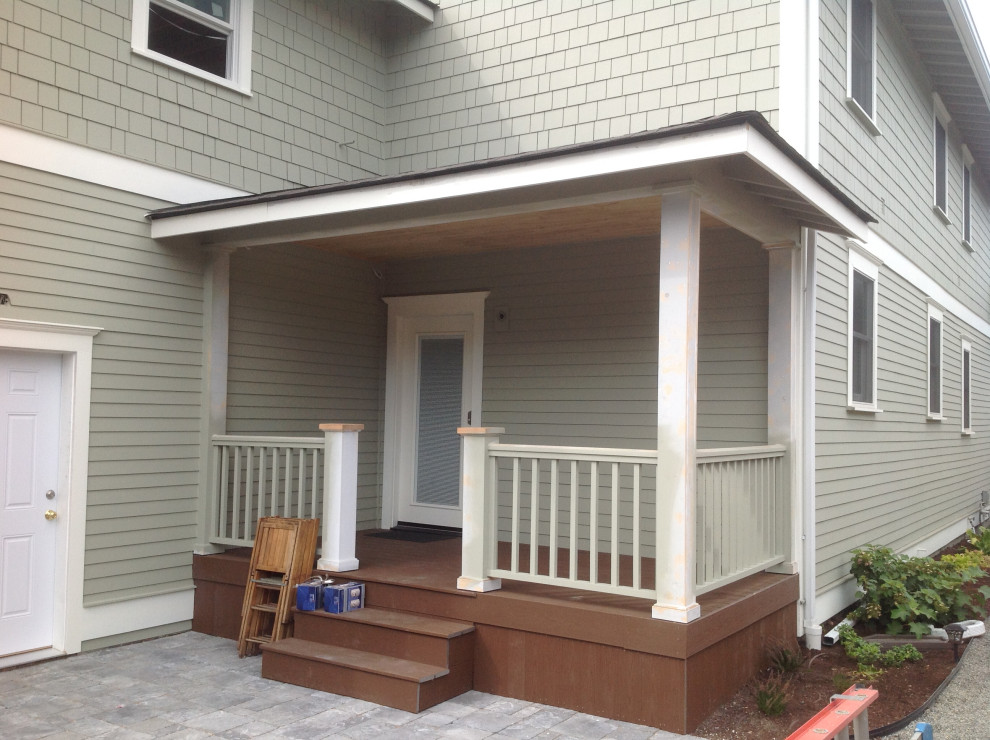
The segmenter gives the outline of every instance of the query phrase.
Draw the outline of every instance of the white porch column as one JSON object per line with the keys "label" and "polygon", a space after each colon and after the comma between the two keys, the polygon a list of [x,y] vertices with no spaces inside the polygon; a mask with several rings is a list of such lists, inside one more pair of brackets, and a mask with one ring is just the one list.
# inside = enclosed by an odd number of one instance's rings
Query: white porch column
{"label": "white porch column", "polygon": [[360,567],[355,555],[358,448],[358,434],[365,427],[361,424],[320,424],[320,429],[325,435],[324,474],[324,492],[322,522],[322,552],[317,564],[317,569],[339,572],[354,570]]}
{"label": "white porch column", "polygon": [[462,459],[461,482],[463,519],[462,528],[462,573],[457,582],[457,589],[481,592],[501,589],[501,579],[487,576],[497,563],[496,508],[495,484],[488,467],[488,445],[497,441],[505,428],[487,427],[462,427],[457,430],[462,439]]}
{"label": "white porch column", "polygon": [[792,574],[797,572],[795,537],[800,537],[800,520],[790,515],[796,508],[793,504],[793,496],[800,492],[798,432],[801,428],[800,382],[801,334],[801,254],[796,242],[784,242],[776,244],[763,244],[769,256],[768,377],[768,403],[767,444],[781,444],[787,448],[783,483],[787,488],[776,518],[777,536],[784,539],[786,561],[768,571]]}
{"label": "white porch column", "polygon": [[197,534],[193,553],[202,555],[223,552],[226,548],[211,544],[210,540],[215,528],[214,492],[209,488],[212,477],[212,436],[226,433],[229,311],[230,255],[235,250],[221,247],[212,250],[204,275],[204,310],[202,404],[200,427],[201,437],[197,513]]}
{"label": "white porch column", "polygon": [[657,602],[653,607],[653,617],[683,623],[700,617],[700,607],[695,600],[695,568],[697,377],[698,303],[700,243],[700,197],[689,188],[663,194],[660,239],[659,299],[657,510],[656,579]]}

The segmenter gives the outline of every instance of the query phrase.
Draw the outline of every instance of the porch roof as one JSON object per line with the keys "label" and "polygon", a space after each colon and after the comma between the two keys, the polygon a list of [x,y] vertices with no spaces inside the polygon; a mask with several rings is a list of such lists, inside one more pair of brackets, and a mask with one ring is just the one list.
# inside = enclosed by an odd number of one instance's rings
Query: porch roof
{"label": "porch roof", "polygon": [[322,186],[300,188],[172,207],[149,212],[153,238],[204,246],[242,247],[294,243],[329,249],[369,259],[471,251],[658,234],[664,192],[689,186],[700,192],[704,227],[730,226],[764,243],[796,242],[803,226],[863,240],[872,217],[790,146],[758,112],[742,112],[611,139],[418,172]]}

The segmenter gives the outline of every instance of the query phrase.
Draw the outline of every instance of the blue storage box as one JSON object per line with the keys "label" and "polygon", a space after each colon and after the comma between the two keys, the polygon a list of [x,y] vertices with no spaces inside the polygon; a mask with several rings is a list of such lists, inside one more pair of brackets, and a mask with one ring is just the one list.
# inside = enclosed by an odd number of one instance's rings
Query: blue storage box
{"label": "blue storage box", "polygon": [[353,582],[338,584],[333,584],[326,587],[323,594],[324,610],[330,613],[343,613],[363,608],[365,587],[363,583]]}

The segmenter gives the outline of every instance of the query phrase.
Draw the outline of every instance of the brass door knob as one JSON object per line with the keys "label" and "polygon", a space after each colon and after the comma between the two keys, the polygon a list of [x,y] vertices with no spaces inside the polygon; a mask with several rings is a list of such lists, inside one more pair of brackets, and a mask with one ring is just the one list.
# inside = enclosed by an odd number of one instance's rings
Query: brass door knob
{"label": "brass door knob", "polygon": [[45,519],[49,521],[54,521],[57,517],[57,512],[50,509],[45,512]]}

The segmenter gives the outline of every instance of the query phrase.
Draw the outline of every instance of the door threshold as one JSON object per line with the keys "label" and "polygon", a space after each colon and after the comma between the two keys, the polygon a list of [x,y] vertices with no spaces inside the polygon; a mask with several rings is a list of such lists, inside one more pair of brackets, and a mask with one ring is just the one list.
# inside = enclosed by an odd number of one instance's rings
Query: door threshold
{"label": "door threshold", "polygon": [[461,535],[462,531],[462,527],[454,527],[410,522],[398,521],[392,530],[397,531],[414,531],[418,532],[444,534]]}
{"label": "door threshold", "polygon": [[66,657],[66,653],[62,651],[48,647],[0,656],[0,670],[22,665],[39,662],[56,658]]}

